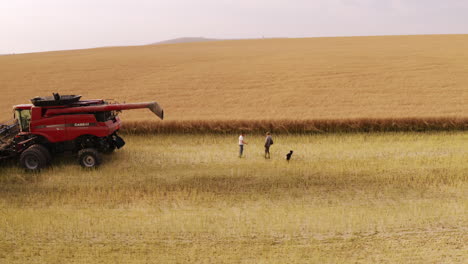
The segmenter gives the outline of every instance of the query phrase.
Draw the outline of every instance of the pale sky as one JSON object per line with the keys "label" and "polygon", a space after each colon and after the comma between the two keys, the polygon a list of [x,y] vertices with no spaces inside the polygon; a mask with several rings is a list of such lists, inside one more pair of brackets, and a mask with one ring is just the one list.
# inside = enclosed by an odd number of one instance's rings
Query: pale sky
{"label": "pale sky", "polygon": [[0,54],[87,48],[109,46],[142,45],[179,37],[200,37],[234,39],[241,38],[347,36],[378,35],[441,34],[468,34],[468,0],[191,0],[0,0]]}

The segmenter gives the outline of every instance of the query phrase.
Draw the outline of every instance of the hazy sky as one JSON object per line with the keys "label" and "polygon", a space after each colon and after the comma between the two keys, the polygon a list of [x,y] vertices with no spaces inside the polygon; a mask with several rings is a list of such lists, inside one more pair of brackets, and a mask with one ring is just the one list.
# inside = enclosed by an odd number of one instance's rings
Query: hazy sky
{"label": "hazy sky", "polygon": [[244,38],[274,37],[305,37],[328,36],[430,34],[468,33],[468,0],[0,0],[0,54],[124,45],[140,45],[178,37]]}

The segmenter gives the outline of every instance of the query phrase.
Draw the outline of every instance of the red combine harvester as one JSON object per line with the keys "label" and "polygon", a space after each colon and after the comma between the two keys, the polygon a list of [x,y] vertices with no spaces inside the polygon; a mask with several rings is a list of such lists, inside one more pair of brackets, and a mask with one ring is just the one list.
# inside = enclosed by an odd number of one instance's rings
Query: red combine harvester
{"label": "red combine harvester", "polygon": [[14,120],[8,124],[0,124],[0,160],[4,159],[19,158],[20,163],[26,170],[36,171],[46,167],[51,161],[52,155],[67,152],[76,153],[81,166],[88,168],[96,167],[102,162],[101,153],[111,153],[116,149],[120,149],[126,142],[116,134],[122,125],[117,113],[123,110],[147,108],[163,120],[163,110],[156,102],[119,104],[111,104],[101,100],[80,100],[82,96],[72,95],[61,96],[55,93],[53,97],[38,97],[31,99],[32,104],[18,105],[14,107]]}

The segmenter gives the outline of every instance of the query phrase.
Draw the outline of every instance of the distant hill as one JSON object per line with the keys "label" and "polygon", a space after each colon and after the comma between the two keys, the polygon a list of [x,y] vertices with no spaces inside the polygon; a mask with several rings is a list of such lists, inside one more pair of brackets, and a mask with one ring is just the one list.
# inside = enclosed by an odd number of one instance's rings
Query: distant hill
{"label": "distant hill", "polygon": [[200,37],[181,37],[183,38],[178,38],[162,41],[150,44],[150,45],[167,44],[188,43],[201,42],[218,41],[223,39],[215,39]]}

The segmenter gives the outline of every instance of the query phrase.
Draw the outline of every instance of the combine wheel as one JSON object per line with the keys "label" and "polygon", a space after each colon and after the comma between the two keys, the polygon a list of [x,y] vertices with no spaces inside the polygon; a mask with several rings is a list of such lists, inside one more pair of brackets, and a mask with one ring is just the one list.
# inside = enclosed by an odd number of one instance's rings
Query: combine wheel
{"label": "combine wheel", "polygon": [[37,171],[45,167],[50,161],[50,154],[48,150],[44,147],[40,145],[33,145],[24,151],[23,151],[20,157],[20,164],[26,169],[30,171]]}
{"label": "combine wheel", "polygon": [[38,148],[43,154],[46,158],[46,164],[50,164],[52,160],[52,156],[50,152],[47,148],[42,145],[33,145],[33,146]]}
{"label": "combine wheel", "polygon": [[109,148],[105,149],[106,150],[102,152],[105,154],[111,154],[115,151],[115,147],[111,146],[113,147],[107,147]]}
{"label": "combine wheel", "polygon": [[87,149],[83,149],[78,152],[78,159],[81,166],[85,168],[92,168],[96,167],[100,165],[102,160],[101,155],[96,149],[90,148],[85,148]]}

